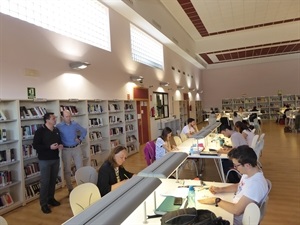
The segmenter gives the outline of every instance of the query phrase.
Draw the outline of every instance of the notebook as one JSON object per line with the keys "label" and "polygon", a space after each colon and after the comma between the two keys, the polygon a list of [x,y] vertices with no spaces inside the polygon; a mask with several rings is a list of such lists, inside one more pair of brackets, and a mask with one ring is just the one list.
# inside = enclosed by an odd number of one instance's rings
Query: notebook
{"label": "notebook", "polygon": [[180,209],[181,207],[182,209],[182,205],[185,205],[186,205],[186,201],[183,201],[183,204],[181,205],[174,205],[174,203],[175,197],[171,196],[167,196],[164,200],[155,211],[155,214],[158,215],[163,215],[167,213],[168,212]]}

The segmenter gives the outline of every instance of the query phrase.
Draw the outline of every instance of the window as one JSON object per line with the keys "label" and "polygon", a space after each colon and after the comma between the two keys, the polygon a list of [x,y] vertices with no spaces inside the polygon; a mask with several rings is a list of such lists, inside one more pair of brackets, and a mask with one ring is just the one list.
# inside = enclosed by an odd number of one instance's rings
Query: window
{"label": "window", "polygon": [[109,23],[109,9],[96,0],[16,0],[1,0],[0,12],[36,25],[63,35],[94,46],[111,52],[111,50]]}
{"label": "window", "polygon": [[153,92],[153,99],[156,112],[155,115],[155,119],[169,118],[169,106],[168,93],[157,92]]}
{"label": "window", "polygon": [[130,28],[131,36],[131,44],[132,58],[133,60],[144,64],[155,68],[163,69],[163,63],[164,65],[163,56],[163,45],[147,34],[133,25],[131,24]]}

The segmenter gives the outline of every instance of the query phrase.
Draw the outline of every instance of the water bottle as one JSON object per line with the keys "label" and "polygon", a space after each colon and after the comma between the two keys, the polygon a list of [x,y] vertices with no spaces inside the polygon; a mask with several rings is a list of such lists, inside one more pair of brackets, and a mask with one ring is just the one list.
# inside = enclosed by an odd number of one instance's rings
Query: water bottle
{"label": "water bottle", "polygon": [[195,196],[195,191],[194,186],[189,186],[188,197],[188,208],[191,208],[196,207]]}
{"label": "water bottle", "polygon": [[194,153],[193,149],[193,145],[192,147],[191,145],[189,155],[192,155]]}

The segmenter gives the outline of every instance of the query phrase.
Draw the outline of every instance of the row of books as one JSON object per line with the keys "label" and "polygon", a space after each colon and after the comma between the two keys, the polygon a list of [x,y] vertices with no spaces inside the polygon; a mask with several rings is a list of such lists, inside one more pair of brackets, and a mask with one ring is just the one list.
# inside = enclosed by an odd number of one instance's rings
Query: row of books
{"label": "row of books", "polygon": [[125,114],[125,121],[135,120],[134,119],[134,115],[132,114]]}
{"label": "row of books", "polygon": [[21,126],[23,136],[23,140],[24,139],[32,138],[34,135],[37,129],[39,128],[44,124],[31,124],[33,125],[29,125]]}
{"label": "row of books", "polygon": [[[25,186],[25,198],[28,199],[33,197],[39,195],[40,191],[40,183],[41,182],[38,181],[34,182]],[[56,184],[60,184],[61,182],[61,177],[57,177],[56,182]]]}
{"label": "row of books", "polygon": [[125,128],[126,132],[130,131],[134,131],[134,125],[132,124],[129,124],[125,125]]}
{"label": "row of books", "polygon": [[26,144],[22,145],[23,157],[24,158],[28,158],[37,156],[37,152],[33,147],[31,144],[27,144],[25,145]]}
{"label": "row of books", "polygon": [[0,142],[4,142],[7,141],[7,130],[4,128],[0,128]]}
{"label": "row of books", "polygon": [[78,110],[76,106],[72,105],[68,106],[64,105],[60,105],[60,110],[61,114],[64,110],[69,110],[71,113],[71,115],[77,115],[78,114]]}
{"label": "row of books", "polygon": [[0,112],[0,121],[4,121],[8,119],[7,118],[5,114],[1,109]]}
{"label": "row of books", "polygon": [[122,122],[121,118],[120,118],[116,116],[109,116],[109,123],[112,124],[117,123],[121,123]]}
{"label": "row of books", "polygon": [[114,104],[110,104],[109,103],[108,108],[110,112],[120,111],[121,109],[119,104],[113,103]]}
{"label": "row of books", "polygon": [[130,103],[126,103],[124,107],[125,111],[134,110],[134,105]]}
{"label": "row of books", "polygon": [[97,140],[102,139],[102,133],[99,131],[91,131],[93,132],[89,132],[89,137],[91,141],[93,141]]}
{"label": "row of books", "polygon": [[20,106],[20,115],[21,119],[34,118],[42,118],[47,112],[47,110],[43,107],[38,106],[29,108],[27,108],[24,106]]}
{"label": "row of books", "polygon": [[110,143],[112,149],[120,145],[120,141],[117,139],[113,139],[115,140],[111,140]]}
{"label": "row of books", "polygon": [[111,136],[116,135],[122,134],[123,132],[123,127],[114,127],[116,128],[111,128],[110,130],[110,134]]}
{"label": "row of books", "polygon": [[12,197],[10,193],[8,192],[4,193],[3,192],[0,196],[0,209],[8,206],[13,204],[14,202]]}
{"label": "row of books", "polygon": [[103,126],[104,125],[103,118],[90,118],[89,121],[89,127],[99,126]]}
{"label": "row of books", "polygon": [[88,104],[88,113],[103,113],[104,111],[102,105],[98,104]]}
{"label": "row of books", "polygon": [[95,159],[91,159],[91,166],[93,167],[97,167],[99,164],[97,160]]}
{"label": "row of books", "polygon": [[94,155],[98,153],[98,152],[102,152],[102,149],[100,144],[96,144],[98,145],[91,145],[90,147],[90,151],[91,155]]}
{"label": "row of books", "polygon": [[127,148],[128,152],[135,151],[136,149],[136,147],[132,144],[130,145],[128,145]]}
{"label": "row of books", "polygon": [[30,163],[24,166],[25,179],[26,178],[30,177],[40,172],[40,170],[38,162],[34,162]]}
{"label": "row of books", "polygon": [[126,142],[133,142],[137,140],[135,136],[136,135],[127,135],[126,138]]}
{"label": "row of books", "polygon": [[9,170],[2,170],[4,171],[0,171],[0,187],[1,187],[11,184],[13,179],[12,178],[12,172]]}
{"label": "row of books", "polygon": [[9,149],[5,149],[0,151],[0,164],[3,164],[15,161],[16,160],[15,157],[15,149],[13,148]]}

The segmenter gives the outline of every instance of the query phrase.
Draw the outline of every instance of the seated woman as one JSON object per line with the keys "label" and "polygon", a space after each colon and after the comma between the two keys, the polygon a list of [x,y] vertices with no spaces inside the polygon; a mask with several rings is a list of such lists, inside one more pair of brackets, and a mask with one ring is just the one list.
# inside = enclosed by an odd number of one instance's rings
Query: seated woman
{"label": "seated woman", "polygon": [[162,132],[161,136],[157,138],[156,143],[156,160],[157,160],[163,157],[167,152],[172,152],[170,151],[175,150],[177,149],[175,145],[171,146],[170,142],[171,134],[172,136],[172,131],[169,127],[165,127],[162,131]]}
{"label": "seated woman", "polygon": [[112,191],[122,185],[128,179],[132,177],[133,173],[127,171],[123,166],[128,154],[127,149],[123,146],[118,146],[112,150],[109,155],[105,162],[102,165],[99,170],[98,176],[98,180],[97,185],[100,191],[100,193],[102,197],[111,191]]}
{"label": "seated woman", "polygon": [[237,121],[235,124],[236,130],[242,134],[242,135],[246,140],[248,145],[251,146],[253,138],[254,138],[254,134],[248,126],[244,123],[240,121]]}

